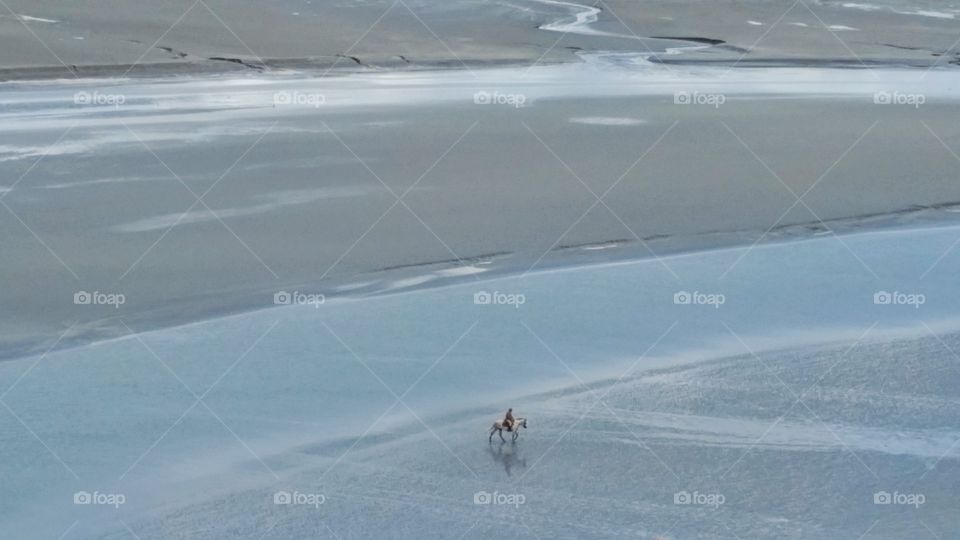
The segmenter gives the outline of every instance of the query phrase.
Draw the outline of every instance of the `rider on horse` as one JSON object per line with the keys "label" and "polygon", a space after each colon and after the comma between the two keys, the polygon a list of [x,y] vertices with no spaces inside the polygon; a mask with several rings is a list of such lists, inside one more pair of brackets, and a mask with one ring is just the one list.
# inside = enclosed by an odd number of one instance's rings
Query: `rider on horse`
{"label": "rider on horse", "polygon": [[515,421],[512,412],[512,408],[509,408],[505,416],[502,424],[505,429],[509,432],[511,432]]}

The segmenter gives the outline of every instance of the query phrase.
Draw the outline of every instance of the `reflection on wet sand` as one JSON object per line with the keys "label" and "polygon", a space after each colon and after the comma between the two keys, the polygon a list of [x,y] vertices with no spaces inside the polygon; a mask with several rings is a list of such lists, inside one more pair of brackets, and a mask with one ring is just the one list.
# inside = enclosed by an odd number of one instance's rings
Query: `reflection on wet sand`
{"label": "reflection on wet sand", "polygon": [[489,452],[495,463],[502,464],[507,475],[511,476],[514,467],[527,468],[527,460],[523,455],[520,447],[514,442],[509,444],[504,442],[495,445],[492,442],[489,446]]}

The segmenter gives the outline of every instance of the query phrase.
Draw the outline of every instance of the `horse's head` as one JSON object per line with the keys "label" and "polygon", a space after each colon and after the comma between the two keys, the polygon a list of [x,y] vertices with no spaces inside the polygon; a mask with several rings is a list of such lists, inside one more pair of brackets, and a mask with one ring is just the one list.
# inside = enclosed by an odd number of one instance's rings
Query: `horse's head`
{"label": "horse's head", "polygon": [[521,427],[526,428],[527,428],[527,419],[525,418],[521,418],[519,423]]}

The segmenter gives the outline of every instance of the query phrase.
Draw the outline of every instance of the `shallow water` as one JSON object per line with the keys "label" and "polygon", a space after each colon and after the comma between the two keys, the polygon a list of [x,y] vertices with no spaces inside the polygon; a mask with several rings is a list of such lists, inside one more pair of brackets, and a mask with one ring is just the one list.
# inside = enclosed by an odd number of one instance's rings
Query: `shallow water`
{"label": "shallow water", "polygon": [[[4,527],[17,537],[55,536],[79,520],[72,534],[87,538],[112,537],[130,528],[145,537],[300,536],[328,525],[340,537],[364,537],[391,522],[391,537],[460,536],[477,520],[474,536],[492,529],[487,520],[518,516],[541,537],[615,537],[626,531],[651,538],[722,537],[716,517],[742,537],[846,537],[883,515],[890,522],[877,537],[895,538],[925,522],[948,537],[955,526],[949,518],[957,455],[953,353],[957,324],[956,253],[945,254],[957,236],[957,227],[897,230],[683,254],[662,259],[560,269],[381,296],[262,310],[0,364],[10,414],[2,419],[6,459]],[[485,427],[508,404],[532,421],[516,447],[487,447]],[[926,494],[922,508],[874,507],[871,496],[881,490]],[[276,490],[325,494],[323,507],[289,507],[272,503]],[[693,491],[725,494],[722,509],[674,505],[673,494]],[[523,508],[475,506],[472,497],[481,490],[526,496]],[[71,495],[78,491],[125,495],[121,508],[72,504]],[[491,292],[493,302],[477,304],[475,293]],[[18,417],[37,435],[27,438]],[[601,394],[606,405],[591,408]]]}

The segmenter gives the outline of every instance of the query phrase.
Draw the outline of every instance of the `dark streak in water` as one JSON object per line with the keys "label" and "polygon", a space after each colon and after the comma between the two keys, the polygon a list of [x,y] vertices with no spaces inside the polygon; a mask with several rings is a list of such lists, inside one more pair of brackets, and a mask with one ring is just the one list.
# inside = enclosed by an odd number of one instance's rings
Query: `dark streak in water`
{"label": "dark streak in water", "polygon": [[897,49],[915,51],[928,51],[929,49],[918,47],[905,46],[886,43],[882,43],[881,45]]}
{"label": "dark streak in water", "polygon": [[[369,68],[373,67],[361,61],[358,57],[349,55],[342,54],[338,54],[337,57],[341,58],[345,58],[350,60],[354,62],[360,66]],[[402,55],[400,58],[403,59]]]}
{"label": "dark streak in water", "polygon": [[649,36],[653,39],[659,39],[681,41],[686,41],[703,44],[712,45],[719,45],[724,44],[727,42],[719,39],[700,37],[689,37],[667,36]]}
{"label": "dark streak in water", "polygon": [[384,267],[375,270],[372,272],[382,272],[405,269],[422,268],[444,265],[462,266],[466,263],[477,263],[489,261],[495,258],[512,255],[511,252],[502,251],[466,257],[455,258],[415,263],[396,265]]}
{"label": "dark streak in water", "polygon": [[213,61],[228,62],[236,64],[258,71],[264,71],[265,66],[250,63],[244,60],[239,58],[227,57],[209,57],[208,60]]}
{"label": "dark streak in water", "polygon": [[574,244],[563,244],[556,247],[553,251],[560,251],[574,249],[579,249],[593,247],[597,247],[612,246],[627,243],[631,241],[631,239],[622,238],[620,239],[608,240],[596,242],[597,241],[586,242]]}
{"label": "dark streak in water", "polygon": [[172,54],[179,58],[185,58],[190,55],[185,52],[177,50],[171,47],[163,46],[157,46],[156,48]]}

